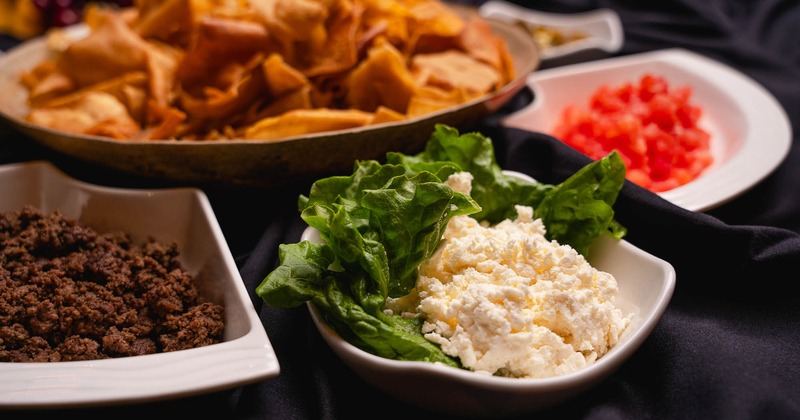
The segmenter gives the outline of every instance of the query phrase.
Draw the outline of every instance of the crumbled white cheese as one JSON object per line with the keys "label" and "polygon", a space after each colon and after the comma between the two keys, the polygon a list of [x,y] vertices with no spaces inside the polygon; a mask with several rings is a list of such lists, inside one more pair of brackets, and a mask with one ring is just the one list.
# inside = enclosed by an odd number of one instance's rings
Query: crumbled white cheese
{"label": "crumbled white cheese", "polygon": [[[547,240],[541,219],[533,219],[533,209],[526,206],[517,206],[517,220],[506,220],[494,226],[483,225],[468,216],[456,216],[449,222],[441,245],[434,256],[420,266],[420,274],[414,290],[406,296],[386,301],[387,312],[424,317],[423,333],[427,339],[440,345],[444,352],[459,359],[464,367],[480,373],[512,377],[538,378],[568,374],[589,365],[615,345],[632,317],[614,306],[618,290],[616,280],[611,274],[594,269],[574,248]],[[458,175],[456,185],[463,188],[464,175]]]}
{"label": "crumbled white cheese", "polygon": [[461,171],[450,175],[446,181],[445,184],[449,186],[453,190],[468,195],[471,193],[471,184],[474,177],[470,172],[465,172]]}

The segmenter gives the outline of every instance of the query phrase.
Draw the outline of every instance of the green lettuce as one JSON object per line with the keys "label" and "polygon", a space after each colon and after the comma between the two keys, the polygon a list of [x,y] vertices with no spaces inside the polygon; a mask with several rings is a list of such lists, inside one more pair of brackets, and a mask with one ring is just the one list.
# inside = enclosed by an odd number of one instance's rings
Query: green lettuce
{"label": "green lettuce", "polygon": [[[286,308],[312,302],[341,336],[363,350],[392,359],[437,362],[459,367],[460,363],[422,336],[420,318],[410,319],[383,312],[386,297],[406,296],[416,284],[419,264],[431,257],[439,245],[445,228],[453,216],[466,215],[493,223],[516,216],[514,204],[532,206],[536,216],[543,219],[549,238],[571,246],[587,257],[592,241],[604,233],[621,239],[627,232],[614,219],[613,205],[625,179],[625,168],[617,152],[589,164],[558,185],[531,183],[503,173],[496,161],[492,140],[477,132],[461,134],[454,128],[441,124],[436,126],[424,150],[418,155],[387,152],[385,164],[370,160],[356,162],[352,175],[328,177],[314,182],[308,195],[298,197],[298,209],[305,223],[319,231],[323,243],[304,242],[279,245],[280,265],[268,274],[255,291],[269,306]],[[449,175],[466,170],[474,176],[470,196],[454,191],[444,183]]]}

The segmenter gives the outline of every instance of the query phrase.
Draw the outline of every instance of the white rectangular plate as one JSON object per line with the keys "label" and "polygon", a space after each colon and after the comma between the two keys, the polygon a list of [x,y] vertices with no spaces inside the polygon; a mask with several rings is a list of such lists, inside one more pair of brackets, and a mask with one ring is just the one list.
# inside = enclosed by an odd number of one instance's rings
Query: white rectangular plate
{"label": "white rectangular plate", "polygon": [[48,214],[58,209],[65,217],[76,220],[100,232],[123,231],[131,234],[134,243],[143,243],[150,236],[163,243],[177,242],[181,263],[195,278],[199,293],[225,308],[225,330],[222,342],[204,347],[157,354],[91,361],[27,363],[0,363],[0,408],[71,407],[128,403],[194,395],[235,387],[277,376],[279,372],[279,364],[270,342],[253,306],[205,193],[193,188],[150,190],[136,190],[101,187],[81,182],[67,176],[45,161],[0,166],[0,212],[19,211],[26,205],[33,205]]}
{"label": "white rectangular plate", "polygon": [[528,86],[533,92],[534,99],[530,105],[504,118],[502,124],[506,126],[550,134],[565,107],[572,104],[583,106],[599,87],[637,81],[646,73],[663,76],[672,87],[689,86],[692,90],[691,102],[701,107],[703,112],[699,124],[711,134],[711,152],[715,162],[694,180],[680,187],[660,193],[662,197],[683,208],[694,211],[704,211],[723,204],[739,195],[769,175],[787,157],[792,139],[791,127],[785,111],[772,94],[754,80],[726,65],[688,50],[678,49],[666,49],[656,51],[600,60],[533,72],[528,78]]}

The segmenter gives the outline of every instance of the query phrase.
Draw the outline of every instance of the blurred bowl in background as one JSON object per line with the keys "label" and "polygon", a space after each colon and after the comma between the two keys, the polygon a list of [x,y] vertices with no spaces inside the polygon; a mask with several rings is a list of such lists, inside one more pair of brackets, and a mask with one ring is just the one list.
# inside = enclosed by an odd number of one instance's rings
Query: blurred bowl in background
{"label": "blurred bowl in background", "polygon": [[502,1],[491,0],[479,6],[479,13],[483,17],[517,25],[526,29],[540,48],[541,62],[541,69],[608,57],[621,49],[624,42],[624,31],[619,17],[616,12],[610,9],[600,9],[581,13],[567,14],[543,12]]}

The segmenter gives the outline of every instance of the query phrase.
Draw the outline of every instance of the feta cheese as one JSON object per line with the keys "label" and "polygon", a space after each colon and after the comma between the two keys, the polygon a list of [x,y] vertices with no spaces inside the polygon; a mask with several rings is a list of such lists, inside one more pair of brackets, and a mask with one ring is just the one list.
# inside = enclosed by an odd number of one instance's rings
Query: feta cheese
{"label": "feta cheese", "polygon": [[[590,365],[615,345],[632,317],[614,306],[618,291],[616,279],[609,273],[597,270],[573,248],[545,239],[546,231],[541,219],[534,219],[532,207],[516,206],[517,220],[506,220],[494,226],[483,224],[468,216],[456,216],[449,222],[441,245],[435,254],[421,265],[416,287],[407,296],[387,299],[386,312],[424,317],[423,332],[427,339],[440,345],[444,352],[459,359],[464,367],[476,372],[507,377],[540,378],[566,374]],[[463,188],[464,175],[459,175],[450,179]]]}

